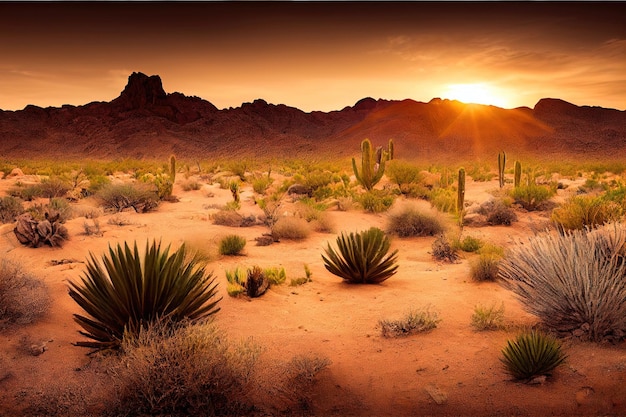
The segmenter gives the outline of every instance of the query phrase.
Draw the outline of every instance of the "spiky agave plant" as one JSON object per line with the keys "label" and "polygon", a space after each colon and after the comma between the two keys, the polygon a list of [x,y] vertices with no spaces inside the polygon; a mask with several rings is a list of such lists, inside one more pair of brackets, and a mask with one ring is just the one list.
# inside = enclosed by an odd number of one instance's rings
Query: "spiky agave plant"
{"label": "spiky agave plant", "polygon": [[219,311],[217,305],[221,298],[217,299],[217,284],[212,273],[206,273],[204,267],[198,265],[198,261],[188,256],[184,245],[170,255],[169,246],[162,250],[160,242],[153,241],[152,245],[146,244],[146,249],[142,259],[135,243],[132,250],[125,241],[123,248],[119,243],[116,248],[109,247],[108,255],[103,255],[100,263],[92,253],[88,259],[86,272],[81,278],[81,283],[69,281],[69,295],[86,311],[87,315],[74,314],[74,320],[85,330],[78,332],[94,341],[79,341],[75,345],[101,350],[118,348],[125,334],[137,335],[142,327],[150,323],[165,319],[173,323],[184,320],[195,322],[205,319]]}
{"label": "spiky agave plant", "polygon": [[567,357],[561,350],[561,346],[557,339],[534,329],[520,334],[514,341],[507,341],[507,345],[502,351],[501,361],[504,365],[506,372],[516,379],[529,381],[538,376],[549,375],[555,368],[563,363]]}
{"label": "spiky agave plant", "polygon": [[389,278],[397,272],[397,249],[388,255],[390,244],[389,238],[379,228],[373,227],[368,230],[359,233],[341,234],[336,240],[338,252],[333,249],[329,244],[325,250],[326,256],[322,255],[325,266],[328,271],[342,278],[350,283],[367,283],[374,284],[382,282]]}

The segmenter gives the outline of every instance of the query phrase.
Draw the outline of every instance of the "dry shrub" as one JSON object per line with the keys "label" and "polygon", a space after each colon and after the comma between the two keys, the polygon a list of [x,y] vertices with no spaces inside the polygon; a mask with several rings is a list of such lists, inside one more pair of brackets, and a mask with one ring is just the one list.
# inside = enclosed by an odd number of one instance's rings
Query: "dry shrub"
{"label": "dry shrub", "polygon": [[386,338],[390,338],[408,336],[416,333],[427,332],[437,327],[437,325],[441,320],[436,312],[430,311],[429,307],[426,308],[411,310],[401,319],[395,320],[380,320],[377,327],[380,327],[382,336]]}
{"label": "dry shrub", "polygon": [[433,236],[443,232],[445,228],[442,222],[438,216],[428,210],[424,210],[420,208],[415,204],[411,204],[389,214],[389,223],[387,229],[388,233],[396,235],[400,237],[429,236]]}
{"label": "dry shrub", "polygon": [[486,217],[486,222],[490,225],[503,225],[510,226],[513,222],[517,221],[517,216],[512,208],[500,200],[491,200],[482,204],[478,212]]}
{"label": "dry shrub", "polygon": [[272,235],[277,239],[300,240],[308,238],[311,233],[311,228],[308,222],[304,218],[289,216],[285,216],[280,218],[279,218],[273,226],[272,231]]}
{"label": "dry shrub", "polygon": [[530,239],[528,243],[513,248],[501,263],[499,275],[505,286],[516,294],[528,312],[535,315],[551,330],[593,341],[618,341],[626,338],[626,227],[618,222],[590,232],[578,231],[538,235]]}
{"label": "dry shrub", "polygon": [[450,244],[450,240],[443,233],[438,235],[436,239],[433,242],[431,247],[433,257],[437,260],[451,263],[455,262],[458,258],[457,248]]}
{"label": "dry shrub", "polygon": [[50,298],[45,284],[41,281],[27,273],[24,272],[19,264],[5,259],[0,261],[0,328],[4,328],[13,325],[22,325],[31,323],[42,316],[47,310],[50,304]]}
{"label": "dry shrub", "polygon": [[610,222],[619,220],[623,213],[622,206],[616,202],[609,201],[601,197],[585,196],[574,196],[561,206],[552,211],[551,219],[560,230],[582,230],[586,228],[593,228],[604,224]]}
{"label": "dry shrub", "polygon": [[22,203],[19,199],[11,196],[8,196],[0,198],[0,223],[11,223],[15,221],[18,215],[19,215],[24,211]]}
{"label": "dry shrub", "polygon": [[241,227],[243,223],[243,216],[236,211],[224,209],[217,212],[212,215],[213,223],[216,225],[220,225],[232,227]]}

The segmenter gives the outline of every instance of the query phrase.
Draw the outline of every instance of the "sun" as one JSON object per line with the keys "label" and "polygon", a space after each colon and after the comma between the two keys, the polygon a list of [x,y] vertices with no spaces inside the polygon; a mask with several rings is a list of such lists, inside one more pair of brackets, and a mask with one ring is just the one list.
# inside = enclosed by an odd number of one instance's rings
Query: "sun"
{"label": "sun", "polygon": [[506,99],[492,86],[487,83],[468,83],[466,84],[452,84],[447,86],[447,90],[443,93],[443,98],[460,101],[469,104],[477,104],[492,105],[505,108],[508,104]]}

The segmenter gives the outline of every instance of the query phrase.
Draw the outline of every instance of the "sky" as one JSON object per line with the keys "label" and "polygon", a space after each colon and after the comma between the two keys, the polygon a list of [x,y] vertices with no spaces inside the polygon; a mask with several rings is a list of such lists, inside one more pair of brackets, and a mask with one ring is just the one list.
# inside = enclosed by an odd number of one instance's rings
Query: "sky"
{"label": "sky", "polygon": [[510,108],[535,105],[541,98],[560,98],[572,103],[626,110],[626,2],[395,2],[68,2],[0,2],[0,110],[20,110],[30,103],[41,107],[86,104],[93,101],[109,101],[119,96],[133,71],[161,77],[165,91],[200,97],[220,108],[236,107],[259,98],[274,104],[285,104],[308,112],[340,110],[366,97],[393,100],[411,99],[426,102],[436,97]]}

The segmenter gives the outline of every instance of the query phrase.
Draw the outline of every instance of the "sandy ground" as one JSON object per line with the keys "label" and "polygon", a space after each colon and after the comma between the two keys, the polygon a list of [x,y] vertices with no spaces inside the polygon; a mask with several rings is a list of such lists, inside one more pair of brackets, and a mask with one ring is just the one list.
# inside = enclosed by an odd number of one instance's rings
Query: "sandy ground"
{"label": "sandy ground", "polygon": [[[319,374],[311,396],[315,416],[467,416],[626,415],[626,351],[623,343],[617,346],[563,341],[569,361],[542,385],[528,385],[511,381],[500,364],[500,351],[519,329],[535,322],[507,290],[494,283],[474,283],[469,278],[469,262],[473,254],[465,254],[457,264],[435,263],[430,253],[433,237],[394,239],[391,247],[399,249],[400,268],[395,276],[380,285],[351,286],[326,271],[320,255],[328,242],[334,243],[336,234],[315,233],[308,239],[297,242],[284,241],[270,246],[255,246],[254,238],[268,231],[265,227],[233,228],[212,225],[209,206],[230,200],[230,192],[205,183],[201,190],[185,192],[176,186],[177,203],[163,203],[156,212],[144,214],[128,212],[122,214],[134,224],[123,226],[107,225],[108,214],[99,218],[102,236],[86,236],[83,229],[85,218],[78,217],[66,223],[72,239],[62,248],[27,248],[17,243],[10,224],[0,227],[0,249],[2,257],[19,261],[25,269],[46,282],[54,301],[48,315],[38,323],[0,334],[0,409],[0,416],[19,415],[21,408],[57,387],[76,382],[89,362],[86,349],[71,345],[81,337],[71,315],[81,311],[67,294],[67,281],[80,278],[89,252],[101,255],[111,243],[136,240],[141,244],[154,237],[176,246],[185,241],[192,247],[213,252],[220,237],[233,232],[247,238],[246,256],[217,258],[208,265],[219,279],[222,299],[216,322],[234,338],[251,336],[265,348],[264,355],[284,360],[304,351],[328,357],[333,363]],[[311,268],[313,282],[295,288],[286,284],[272,288],[261,298],[250,300],[227,296],[224,271],[239,266],[284,266],[290,279],[304,275],[304,262]],[[433,331],[404,338],[383,339],[377,326],[379,319],[400,319],[409,309],[427,306],[440,314],[441,322]],[[466,227],[463,232],[506,247],[522,241],[547,220],[544,214],[519,213],[519,221],[510,227]],[[469,323],[476,303],[490,304],[504,302],[507,330],[478,332]],[[331,211],[338,232],[362,230],[371,226],[385,227],[387,214],[368,214],[355,209],[347,212]],[[466,201],[484,201],[497,186],[497,181],[479,184],[468,180]],[[43,353],[35,357],[20,349],[24,337],[45,347]],[[251,191],[242,193],[242,212],[260,214],[260,210],[250,201]],[[75,391],[75,401],[88,401],[88,389]],[[68,264],[52,265],[51,260],[72,260]],[[11,180],[1,180],[2,189],[9,188]]]}

